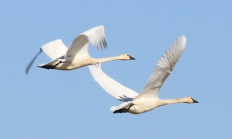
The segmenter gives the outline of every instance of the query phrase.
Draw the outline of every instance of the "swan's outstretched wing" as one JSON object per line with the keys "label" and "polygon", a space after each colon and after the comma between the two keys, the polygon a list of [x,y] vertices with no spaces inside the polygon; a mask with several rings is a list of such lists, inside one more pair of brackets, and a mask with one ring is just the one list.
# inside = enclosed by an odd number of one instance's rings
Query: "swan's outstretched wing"
{"label": "swan's outstretched wing", "polygon": [[142,93],[137,97],[148,97],[157,96],[159,91],[163,84],[166,79],[172,71],[176,63],[179,59],[185,47],[186,43],[186,38],[185,36],[181,36],[174,42],[170,48],[166,51],[158,62],[158,63],[155,69],[151,75],[146,85],[142,91]]}
{"label": "swan's outstretched wing", "polygon": [[62,56],[64,56],[68,48],[66,47],[60,39],[54,41],[52,41],[42,46],[41,48],[45,54],[49,56],[52,59],[50,60],[54,60]]}
{"label": "swan's outstretched wing", "polygon": [[29,72],[29,70],[33,64],[35,60],[42,51],[42,49],[40,49],[40,50],[34,57],[30,62],[27,67],[25,71],[26,74],[30,73]]}
{"label": "swan's outstretched wing", "polygon": [[95,81],[108,93],[117,99],[121,101],[129,101],[131,100],[139,94],[136,92],[122,85],[114,80],[103,72],[101,68],[101,64],[95,64],[97,65],[92,65],[88,66],[91,73]]}
{"label": "swan's outstretched wing", "polygon": [[40,48],[40,50],[34,57],[28,65],[25,71],[27,75],[29,72],[29,70],[32,65],[33,64],[35,60],[41,52],[45,52],[46,56],[47,55],[53,60],[65,55],[66,52],[68,48],[66,47],[60,39],[54,41],[52,41],[44,45]]}
{"label": "swan's outstretched wing", "polygon": [[93,45],[98,49],[105,49],[107,46],[107,42],[106,44],[105,38],[104,27],[102,26],[98,26],[84,32],[76,38],[74,39],[69,48],[66,54],[66,57],[73,57],[77,55],[77,54],[83,55],[80,53],[87,54],[88,54],[88,50],[86,53],[87,48],[83,49],[86,51],[82,52],[82,48],[84,47],[88,47],[88,42],[89,42]]}

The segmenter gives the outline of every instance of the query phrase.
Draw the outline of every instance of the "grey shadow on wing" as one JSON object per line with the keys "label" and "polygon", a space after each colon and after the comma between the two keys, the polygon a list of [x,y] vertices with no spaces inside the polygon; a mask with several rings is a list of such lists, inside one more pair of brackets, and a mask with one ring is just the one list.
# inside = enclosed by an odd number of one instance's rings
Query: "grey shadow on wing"
{"label": "grey shadow on wing", "polygon": [[134,99],[129,97],[128,97],[125,95],[121,96],[118,96],[121,98],[117,99],[117,100],[125,102],[132,101]]}

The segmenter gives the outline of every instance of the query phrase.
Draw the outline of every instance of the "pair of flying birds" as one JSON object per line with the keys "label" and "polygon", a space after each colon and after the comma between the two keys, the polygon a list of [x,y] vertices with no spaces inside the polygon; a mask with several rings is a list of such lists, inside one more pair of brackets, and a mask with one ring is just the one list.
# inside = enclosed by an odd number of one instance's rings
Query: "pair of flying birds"
{"label": "pair of flying birds", "polygon": [[98,49],[104,49],[108,46],[105,40],[104,26],[98,26],[84,32],[74,39],[69,48],[64,45],[61,40],[57,40],[50,42],[46,44],[40,48],[40,52],[33,58],[26,69],[26,74],[28,74],[30,68],[36,58],[41,52],[45,52],[51,59],[51,61],[47,63],[39,65],[37,66],[46,69],[71,70],[87,66],[88,66],[91,73],[94,79],[104,90],[117,99],[123,103],[118,106],[112,106],[110,110],[114,113],[124,113],[128,112],[134,114],[138,114],[146,112],[151,110],[157,107],[169,104],[180,103],[190,103],[188,104],[199,103],[191,97],[187,97],[178,99],[167,99],[163,100],[158,97],[158,93],[164,82],[173,69],[176,63],[179,59],[185,47],[186,43],[186,36],[180,36],[169,48],[163,55],[158,62],[146,85],[140,94],[122,85],[110,77],[102,71],[101,67],[101,63],[116,60],[134,60],[136,59],[127,54],[123,54],[118,56],[96,59],[89,56],[88,49],[88,44],[89,42],[94,45]]}

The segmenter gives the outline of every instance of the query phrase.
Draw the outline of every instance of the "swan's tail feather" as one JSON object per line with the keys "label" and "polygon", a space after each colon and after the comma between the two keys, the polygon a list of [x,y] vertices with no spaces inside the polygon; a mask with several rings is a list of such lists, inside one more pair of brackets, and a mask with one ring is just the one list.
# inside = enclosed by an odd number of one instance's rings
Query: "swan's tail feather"
{"label": "swan's tail feather", "polygon": [[118,106],[112,106],[110,110],[115,114],[116,113],[127,113],[129,110],[134,104],[133,105],[132,101],[128,101],[130,102],[125,102]]}

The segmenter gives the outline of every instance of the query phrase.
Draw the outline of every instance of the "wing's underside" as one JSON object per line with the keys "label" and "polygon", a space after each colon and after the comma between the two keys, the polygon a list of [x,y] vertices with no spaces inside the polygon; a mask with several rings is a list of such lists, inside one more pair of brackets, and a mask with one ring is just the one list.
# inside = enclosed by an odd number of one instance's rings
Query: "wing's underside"
{"label": "wing's underside", "polygon": [[42,46],[41,48],[45,54],[49,56],[52,59],[50,60],[54,60],[60,57],[65,55],[65,54],[68,49],[59,38],[58,40],[52,41]]}
{"label": "wing's underside", "polygon": [[136,92],[122,85],[104,73],[101,68],[101,64],[95,64],[97,65],[92,65],[88,66],[91,73],[95,81],[108,93],[117,99],[121,101],[129,101],[131,100],[139,94]]}

